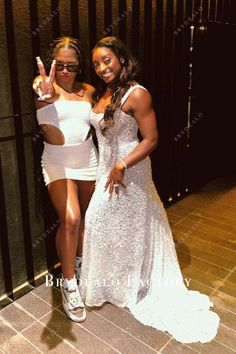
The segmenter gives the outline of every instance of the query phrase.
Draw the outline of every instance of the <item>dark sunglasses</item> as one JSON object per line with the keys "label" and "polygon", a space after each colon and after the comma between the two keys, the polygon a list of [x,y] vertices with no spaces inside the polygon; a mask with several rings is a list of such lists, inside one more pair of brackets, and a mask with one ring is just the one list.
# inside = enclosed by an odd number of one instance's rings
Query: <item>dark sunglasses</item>
{"label": "dark sunglasses", "polygon": [[79,69],[79,64],[68,64],[60,62],[58,62],[56,61],[57,70],[60,71],[61,71],[65,68],[68,70],[66,71],[73,72],[77,72]]}

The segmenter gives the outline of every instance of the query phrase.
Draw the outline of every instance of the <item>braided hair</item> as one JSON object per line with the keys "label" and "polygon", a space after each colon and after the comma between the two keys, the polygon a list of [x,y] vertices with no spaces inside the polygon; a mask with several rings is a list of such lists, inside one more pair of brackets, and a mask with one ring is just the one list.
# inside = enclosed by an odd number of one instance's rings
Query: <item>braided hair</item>
{"label": "braided hair", "polygon": [[67,36],[63,37],[60,37],[53,41],[47,55],[45,63],[46,70],[49,71],[53,60],[58,51],[62,48],[75,50],[77,57],[79,61],[79,69],[77,75],[76,80],[81,81],[83,81],[84,71],[84,60],[80,42],[77,39]]}
{"label": "braided hair", "polygon": [[[111,103],[106,107],[103,118],[100,123],[101,129],[104,136],[106,131],[110,127],[114,125],[114,113],[116,109],[120,106],[121,99],[130,86],[134,85],[136,79],[139,73],[139,65],[135,57],[131,53],[124,43],[119,39],[115,37],[105,37],[98,41],[98,42],[92,51],[92,55],[97,48],[105,47],[111,50],[115,54],[119,61],[121,66],[121,70],[119,76],[111,83],[109,83],[109,87],[112,91]],[[101,79],[93,96],[95,104],[103,95],[106,90],[107,86]]]}

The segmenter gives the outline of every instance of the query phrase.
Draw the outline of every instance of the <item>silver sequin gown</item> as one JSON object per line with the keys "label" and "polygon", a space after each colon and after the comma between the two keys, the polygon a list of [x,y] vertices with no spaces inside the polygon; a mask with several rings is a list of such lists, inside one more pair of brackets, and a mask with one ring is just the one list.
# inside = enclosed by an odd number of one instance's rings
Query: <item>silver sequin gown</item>
{"label": "silver sequin gown", "polygon": [[[95,191],[86,214],[86,219],[82,269],[80,281],[80,290],[83,299],[88,306],[101,306],[105,301],[121,307],[127,307],[135,317],[142,323],[170,333],[176,340],[185,343],[210,341],[215,337],[219,322],[219,316],[208,309],[213,305],[207,296],[195,291],[190,291],[185,287],[176,254],[175,247],[167,217],[152,180],[151,168],[149,156],[126,171],[124,179],[128,189],[120,187],[118,197],[114,194],[110,198],[108,191],[104,192],[104,187],[109,173],[115,162],[129,153],[139,142],[137,136],[138,127],[135,119],[118,108],[114,116],[115,125],[107,131],[106,137],[102,135],[99,123],[104,115],[91,113],[91,123],[95,127],[99,145],[99,164]],[[122,99],[122,105],[132,90],[138,86],[132,86]]]}

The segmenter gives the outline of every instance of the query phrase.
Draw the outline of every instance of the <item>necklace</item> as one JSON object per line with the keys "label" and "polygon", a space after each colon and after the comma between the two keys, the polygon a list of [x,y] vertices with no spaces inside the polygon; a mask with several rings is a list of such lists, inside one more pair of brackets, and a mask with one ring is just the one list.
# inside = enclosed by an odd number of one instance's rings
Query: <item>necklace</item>
{"label": "necklace", "polygon": [[73,91],[73,86],[71,90],[67,89],[60,85],[58,86],[60,87],[65,91],[70,94],[72,94],[76,95],[80,97],[83,97],[84,93],[84,90],[82,84],[79,88],[79,92],[78,90],[79,93],[82,89],[83,90],[82,94],[81,94],[74,92]]}

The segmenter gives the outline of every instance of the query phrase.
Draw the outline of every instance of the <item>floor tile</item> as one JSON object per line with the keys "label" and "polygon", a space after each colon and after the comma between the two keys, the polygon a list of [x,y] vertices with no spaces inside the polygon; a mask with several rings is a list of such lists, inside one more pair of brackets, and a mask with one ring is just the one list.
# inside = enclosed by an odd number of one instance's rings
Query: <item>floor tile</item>
{"label": "floor tile", "polygon": [[225,206],[231,205],[235,207],[236,207],[236,192],[235,190],[231,190],[219,196],[214,200],[218,203],[220,204],[227,205]]}
{"label": "floor tile", "polygon": [[15,329],[20,332],[21,331],[32,324],[36,320],[27,313],[18,307],[16,303],[12,303],[1,311],[0,314],[6,321],[10,323],[11,326]]}
{"label": "floor tile", "polygon": [[218,277],[202,271],[190,265],[189,265],[184,268],[184,272],[190,279],[194,278],[200,282],[210,287],[218,290],[224,293],[236,298],[236,284],[232,283],[227,280],[218,278]]}
{"label": "floor tile", "polygon": [[101,340],[85,329],[79,324],[73,322],[68,319],[65,314],[55,309],[51,314],[46,315],[41,321],[50,329],[61,337],[65,339],[73,345],[79,350],[80,350],[85,354],[95,354],[99,353],[110,354],[116,353],[116,351],[111,348],[108,344],[106,344]]}
{"label": "floor tile", "polygon": [[189,347],[183,344],[179,343],[173,339],[171,339],[171,340],[168,344],[164,349],[160,351],[160,353],[165,354],[196,354],[197,352]]}
{"label": "floor tile", "polygon": [[[188,237],[189,242],[192,238],[195,238],[209,243],[213,245],[212,246],[216,245],[217,248],[221,247],[222,249],[222,253],[227,252],[227,251],[232,252],[232,254],[236,253],[236,245],[233,243],[223,238],[219,237],[216,236],[215,232],[211,232],[210,229],[207,231],[203,231],[198,229],[198,230],[191,232],[190,237],[189,239]],[[173,233],[180,236],[180,237],[185,239],[188,234],[189,234],[187,230],[190,230],[187,228],[186,230],[186,226],[179,224],[177,224],[173,226]],[[233,260],[235,259],[233,256]]]}
{"label": "floor tile", "polygon": [[235,297],[233,297],[229,295],[216,290],[212,292],[211,297],[214,302],[215,303],[231,311],[236,314],[236,302]]}
{"label": "floor tile", "polygon": [[183,254],[177,247],[177,253],[179,261],[187,265],[190,265],[197,270],[203,271],[204,273],[208,273],[221,279],[223,279],[229,275],[230,271],[228,270],[211,263],[193,256],[190,253],[186,245],[186,250]]}
{"label": "floor tile", "polygon": [[233,350],[216,341],[217,340],[214,340],[209,343],[201,344],[197,343],[191,344],[189,344],[190,347],[195,350],[199,353],[204,354],[232,354],[236,352]]}
{"label": "floor tile", "polygon": [[154,349],[159,350],[163,345],[169,341],[170,337],[167,333],[164,333],[153,328],[149,326],[145,326],[135,319],[132,315],[128,310],[122,309],[110,304],[106,304],[99,309],[94,310],[97,314],[107,319],[124,330],[129,334],[130,334],[142,342],[148,345]]}
{"label": "floor tile", "polygon": [[222,325],[220,325],[218,331],[217,335],[215,338],[215,340],[225,345],[232,350],[236,350],[236,331]]}
{"label": "floor tile", "polygon": [[221,320],[221,324],[222,324],[236,331],[236,313],[234,313],[230,311],[215,304],[214,309],[214,310],[219,316]]}
{"label": "floor tile", "polygon": [[184,252],[187,248],[190,255],[214,264],[219,267],[221,267],[229,270],[229,271],[233,270],[236,265],[236,259],[234,260],[230,260],[226,258],[225,258],[223,254],[219,255],[213,254],[199,247],[192,245],[191,240],[187,238],[183,240],[183,242],[178,244],[178,250],[182,252],[182,247]]}
{"label": "floor tile", "polygon": [[15,353],[20,354],[26,354],[24,353],[30,354],[39,353],[41,352],[30,343],[20,334],[19,334],[17,335],[16,335],[9,340],[1,347],[4,353],[9,354]]}
{"label": "floor tile", "polygon": [[166,211],[167,213],[169,222],[171,226],[175,225],[175,224],[181,220],[182,220],[183,217],[175,215],[176,214],[170,213],[172,212],[167,209]]}
{"label": "floor tile", "polygon": [[86,321],[81,324],[82,326],[90,331],[117,350],[122,353],[131,354],[135,353],[136,354],[152,354],[157,351],[147,345],[136,339],[125,331],[116,326],[109,321],[109,322],[103,318],[99,316],[94,312],[88,312],[88,316]]}
{"label": "floor tile", "polygon": [[195,210],[193,213],[195,215],[200,216],[218,221],[220,220],[222,224],[223,223],[229,224],[235,227],[236,227],[236,207],[231,206],[227,206],[216,203],[212,203],[211,208],[207,207],[204,207],[200,209]]}
{"label": "floor tile", "polygon": [[53,287],[49,287],[45,286],[45,283],[40,286],[41,287],[35,288],[31,293],[36,295],[53,307],[56,307],[61,304],[62,300],[61,299],[61,295],[60,291],[56,288],[52,286]]}
{"label": "floor tile", "polygon": [[10,327],[9,326],[7,323],[5,323],[4,319],[1,318],[1,311],[0,313],[0,345],[7,341],[17,333],[15,330]]}
{"label": "floor tile", "polygon": [[236,284],[236,271],[234,271],[234,273],[233,271],[227,279],[229,280],[227,281],[229,281],[235,284]]}
{"label": "floor tile", "polygon": [[16,303],[20,304],[23,308],[31,314],[38,319],[39,318],[43,316],[52,310],[52,307],[47,303],[31,293],[28,293],[28,294],[21,298],[16,301]]}
{"label": "floor tile", "polygon": [[203,233],[194,235],[193,234],[189,235],[191,237],[185,237],[184,234],[175,230],[174,232],[174,236],[177,241],[178,239],[180,244],[183,243],[188,245],[191,244],[192,246],[196,246],[214,255],[217,255],[227,259],[230,261],[235,262],[236,256],[236,251],[226,248],[221,245],[219,245],[210,238],[203,238],[198,237]]}
{"label": "floor tile", "polygon": [[38,348],[44,353],[48,353],[69,354],[78,352],[81,353],[76,347],[72,347],[68,344],[66,342],[65,338],[61,337],[61,338],[54,333],[42,324],[38,322],[36,322],[30,327],[23,331],[22,334],[25,337]]}

